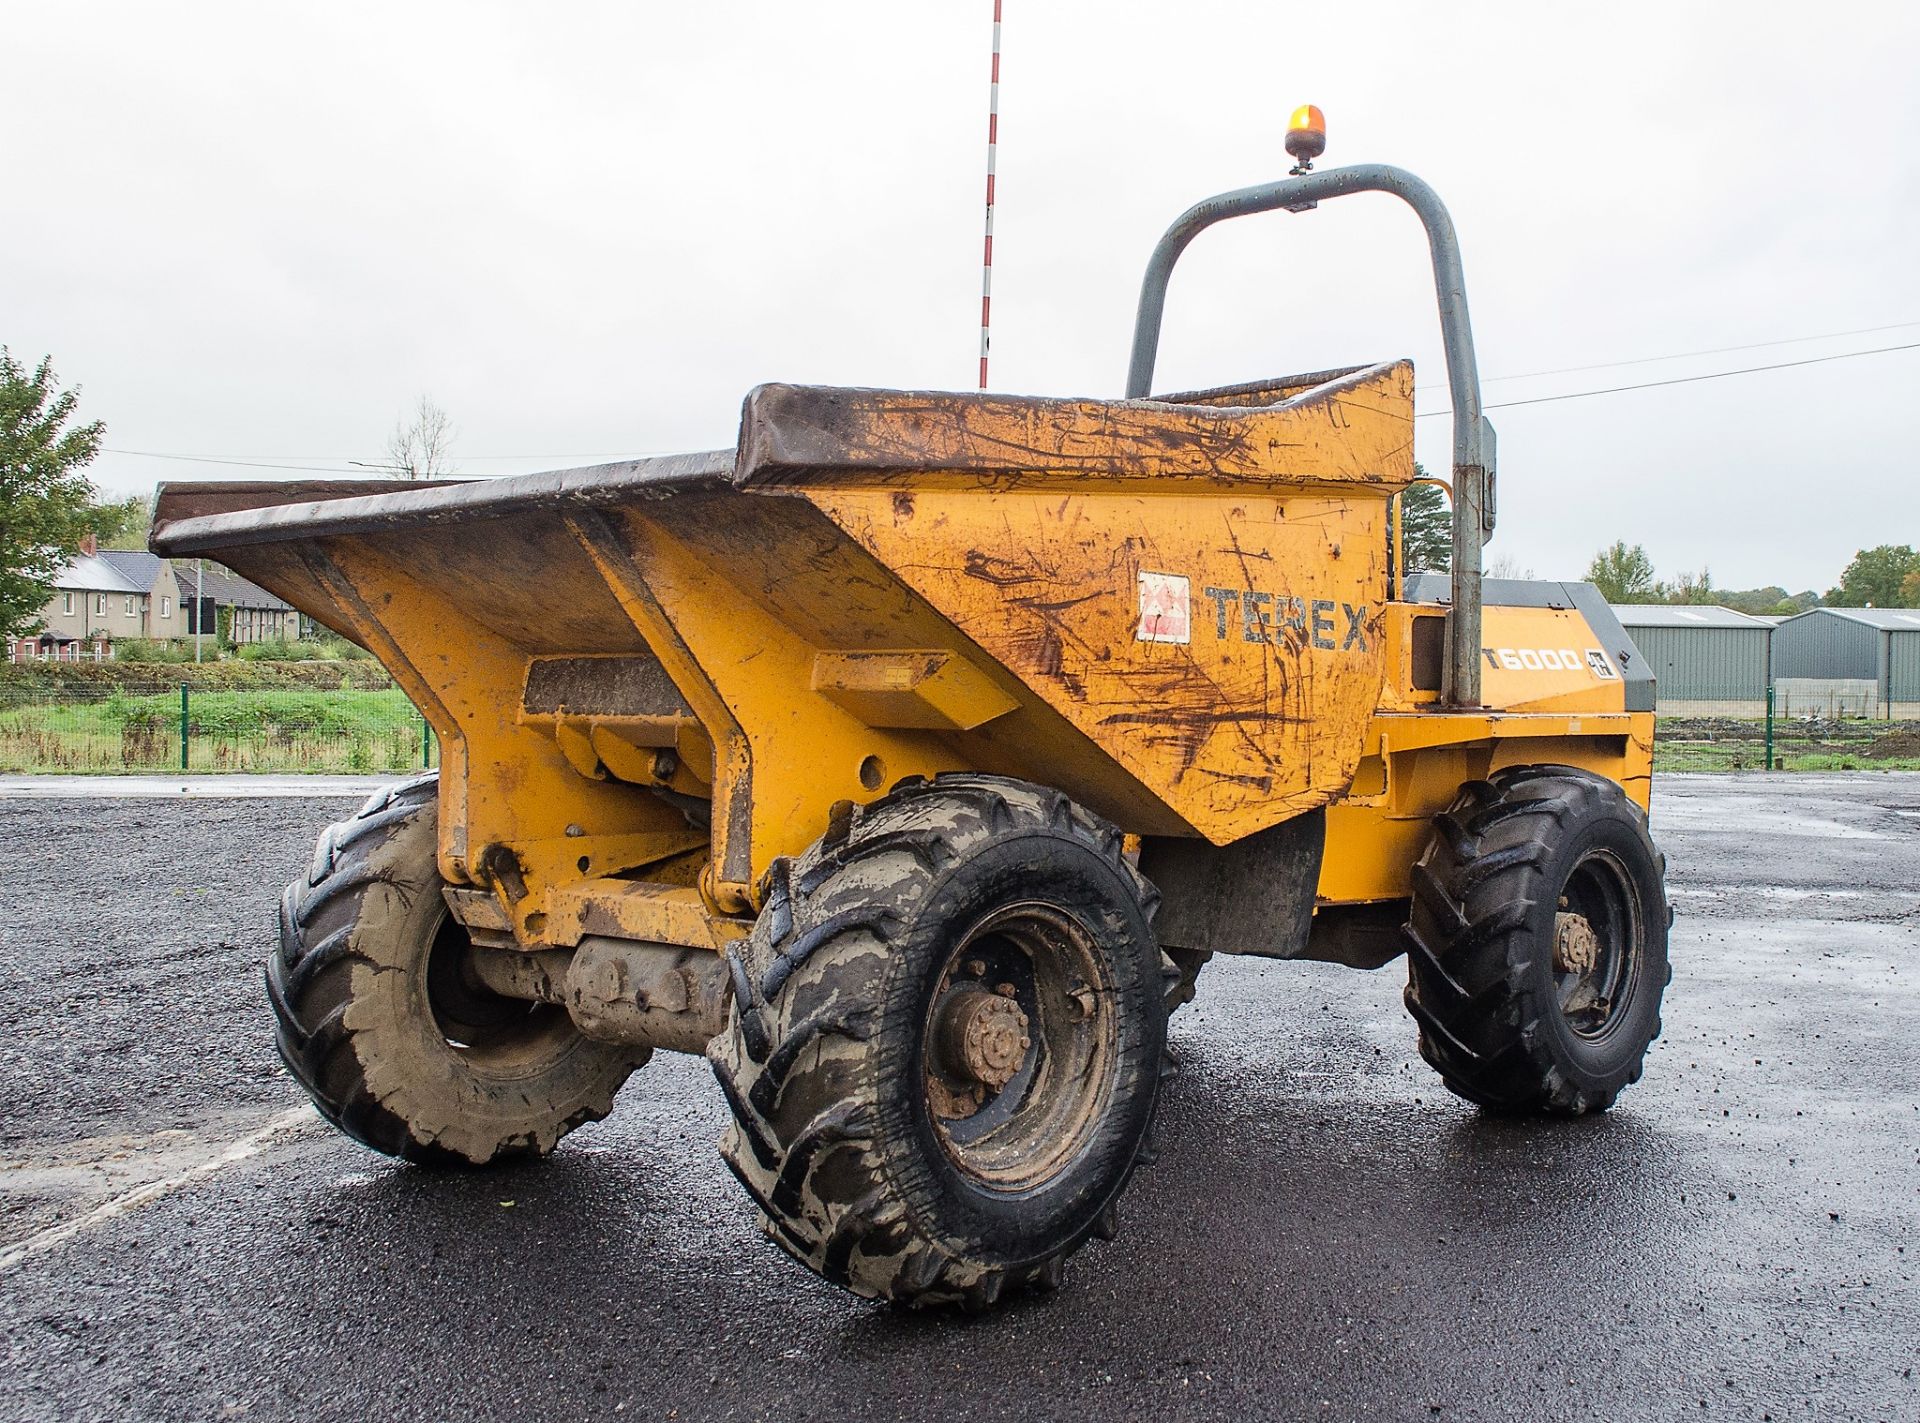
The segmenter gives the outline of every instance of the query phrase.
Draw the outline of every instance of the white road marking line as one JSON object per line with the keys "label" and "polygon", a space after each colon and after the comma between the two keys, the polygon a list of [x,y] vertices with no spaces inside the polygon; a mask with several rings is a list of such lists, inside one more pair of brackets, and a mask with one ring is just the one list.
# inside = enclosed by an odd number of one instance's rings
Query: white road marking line
{"label": "white road marking line", "polygon": [[142,776],[101,776],[42,774],[0,776],[0,799],[43,800],[110,798],[328,798],[360,799],[399,780],[400,776],[252,775],[209,774],[178,777]]}
{"label": "white road marking line", "polygon": [[117,1218],[196,1180],[255,1156],[275,1137],[315,1120],[312,1108],[304,1107],[287,1111],[223,1148],[217,1155],[176,1175],[136,1187],[69,1221],[65,1221],[0,1250],[0,1275],[7,1273],[30,1258],[58,1246],[95,1225]]}

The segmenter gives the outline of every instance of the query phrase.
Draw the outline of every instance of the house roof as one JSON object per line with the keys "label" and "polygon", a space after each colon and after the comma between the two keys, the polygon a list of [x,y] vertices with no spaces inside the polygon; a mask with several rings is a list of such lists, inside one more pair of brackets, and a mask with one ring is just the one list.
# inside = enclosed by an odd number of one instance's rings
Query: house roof
{"label": "house roof", "polygon": [[1764,629],[1773,625],[1763,620],[1720,605],[1690,605],[1657,604],[1653,605],[1611,605],[1622,626],[1675,628],[1698,627]]}
{"label": "house roof", "polygon": [[51,585],[57,590],[94,592],[141,593],[146,591],[147,586],[134,581],[99,556],[75,555],[54,578]]}
{"label": "house roof", "polygon": [[199,592],[202,577],[193,560],[176,560],[173,571],[184,599],[202,596],[213,601],[217,606],[233,606],[253,609],[290,610],[292,605],[218,564],[207,561],[204,572],[204,593]]}
{"label": "house roof", "polygon": [[1882,630],[1920,632],[1920,609],[1886,609],[1822,607],[1798,615],[1791,621],[1823,614],[1842,618]]}
{"label": "house roof", "polygon": [[144,550],[127,550],[103,549],[96,555],[98,559],[136,585],[139,591],[146,592],[151,590],[166,564],[160,557]]}

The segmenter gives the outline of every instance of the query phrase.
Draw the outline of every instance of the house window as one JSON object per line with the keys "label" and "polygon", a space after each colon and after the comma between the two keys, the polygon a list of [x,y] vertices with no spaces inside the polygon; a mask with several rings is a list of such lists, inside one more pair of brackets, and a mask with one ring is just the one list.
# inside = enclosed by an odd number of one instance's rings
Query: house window
{"label": "house window", "polygon": [[105,615],[107,610],[106,606],[107,600],[104,592],[97,592],[95,598],[94,611],[96,615]]}
{"label": "house window", "polygon": [[62,594],[62,611],[64,615],[73,615],[75,606],[73,593],[69,591]]}
{"label": "house window", "polygon": [[172,614],[172,598],[167,595],[161,595],[159,617],[163,620],[171,619]]}
{"label": "house window", "polygon": [[135,598],[131,595],[124,597],[124,614],[128,617],[133,617],[137,616],[135,603]]}

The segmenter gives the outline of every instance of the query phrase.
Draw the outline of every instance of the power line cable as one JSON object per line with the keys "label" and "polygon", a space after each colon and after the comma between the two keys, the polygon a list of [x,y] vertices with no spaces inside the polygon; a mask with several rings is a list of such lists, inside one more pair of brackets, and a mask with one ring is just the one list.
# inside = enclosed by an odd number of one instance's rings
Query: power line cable
{"label": "power line cable", "polygon": [[[102,447],[102,453],[106,453],[189,463],[229,465],[250,468],[350,474],[363,474],[370,470],[383,470],[391,467],[356,461],[348,457],[319,456],[257,457],[252,459],[233,457],[215,457],[133,450],[114,447]],[[574,460],[599,459],[616,460],[637,458],[631,451],[582,454],[460,455],[460,460]],[[289,461],[303,459],[331,459],[343,461],[347,467],[264,461]]]}
{"label": "power line cable", "polygon": [[[1919,342],[1821,356],[1786,362],[1639,383],[1484,404],[1486,410],[1547,403],[1760,373],[1875,355],[1920,349]],[[367,466],[350,467],[267,461],[276,460],[331,459],[350,462],[350,457],[318,456],[258,457],[254,459],[192,455],[103,447],[102,453],[192,463],[295,472],[365,474]],[[1920,322],[1901,322],[1884,326],[1721,348],[1500,377],[1491,377],[1487,380],[1506,380],[1644,364],[1658,361],[1752,349],[1918,326]],[[461,460],[535,460],[634,459],[632,451],[569,454],[461,455]],[[1451,414],[1450,410],[1420,411],[1418,419]]]}
{"label": "power line cable", "polygon": [[266,463],[250,460],[192,455],[168,454],[103,446],[101,452],[114,454],[202,464],[212,464],[296,472],[314,472],[352,474],[360,472],[350,468],[288,463]]}
{"label": "power line cable", "polygon": [[[1835,354],[1794,361],[1672,378],[1655,381],[1484,404],[1483,411],[1562,401],[1726,378],[1734,376],[1801,367],[1867,356],[1920,349],[1920,342]],[[1429,418],[1452,414],[1451,410],[1418,412],[1417,418]]]}
{"label": "power line cable", "polygon": [[[1792,337],[1684,352],[1494,376],[1483,377],[1483,383],[1488,383],[1626,367],[1659,362],[1760,349],[1904,329],[1920,326],[1920,321],[1906,321],[1879,326],[1827,333]],[[1421,387],[1428,389],[1443,389],[1444,385]]]}

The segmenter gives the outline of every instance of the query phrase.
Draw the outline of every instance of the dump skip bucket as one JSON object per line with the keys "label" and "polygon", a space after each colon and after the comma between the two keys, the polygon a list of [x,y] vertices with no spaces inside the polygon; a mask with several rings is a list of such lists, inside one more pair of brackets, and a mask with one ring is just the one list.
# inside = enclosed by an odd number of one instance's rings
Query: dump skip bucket
{"label": "dump skip bucket", "polygon": [[167,485],[152,542],[161,553],[214,556],[373,652],[412,696],[443,740],[442,865],[454,883],[519,879],[519,905],[583,877],[700,878],[712,903],[745,910],[768,863],[817,839],[838,802],[872,800],[903,777],[967,769],[1046,782],[1133,832],[1233,841],[1326,801],[1347,788],[1380,686],[1388,499],[1411,479],[1411,367],[1399,363],[1185,400],[1115,402],[764,386],[748,398],[737,451],[647,460],[497,481],[435,484]]}

